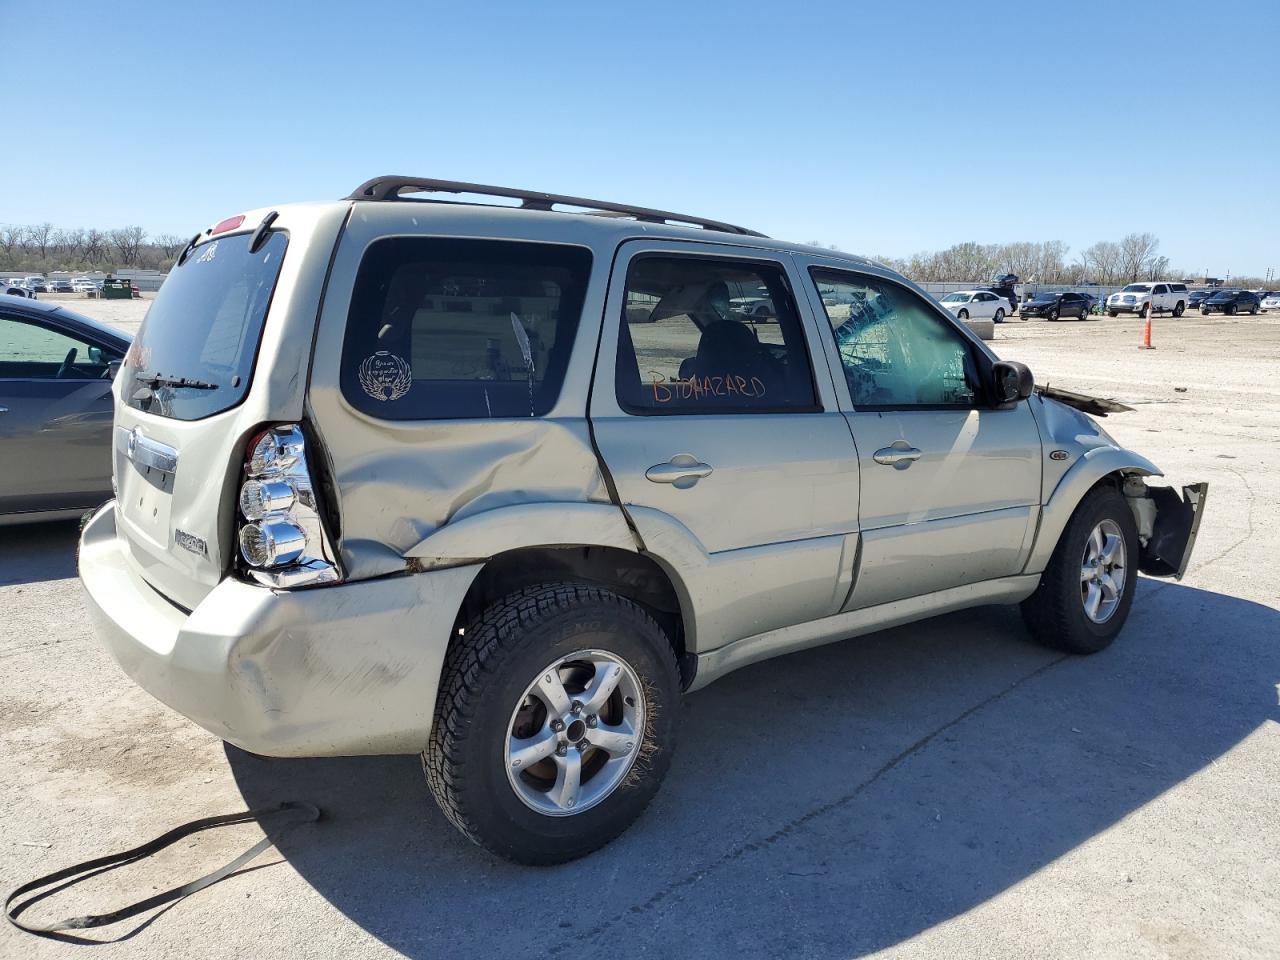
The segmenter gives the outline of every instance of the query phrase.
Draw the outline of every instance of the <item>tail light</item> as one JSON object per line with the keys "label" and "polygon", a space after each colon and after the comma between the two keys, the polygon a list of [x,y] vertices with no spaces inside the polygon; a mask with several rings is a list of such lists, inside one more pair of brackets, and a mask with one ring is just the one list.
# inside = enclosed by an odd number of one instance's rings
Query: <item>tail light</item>
{"label": "tail light", "polygon": [[298,424],[276,424],[251,439],[246,456],[244,477],[239,496],[239,510],[242,520],[239,532],[240,553],[251,579],[270,586],[284,588],[335,582],[342,579],[319,509],[308,464],[305,436]]}

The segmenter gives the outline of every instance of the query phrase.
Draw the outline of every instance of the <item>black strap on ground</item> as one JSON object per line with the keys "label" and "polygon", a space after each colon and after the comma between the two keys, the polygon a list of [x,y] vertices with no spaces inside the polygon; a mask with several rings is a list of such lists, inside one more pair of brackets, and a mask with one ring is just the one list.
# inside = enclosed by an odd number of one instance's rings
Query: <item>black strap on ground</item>
{"label": "black strap on ground", "polygon": [[[280,836],[292,827],[319,820],[322,812],[312,804],[298,801],[285,801],[273,806],[195,820],[175,828],[136,848],[70,866],[28,882],[13,890],[5,899],[5,916],[15,927],[38,936],[84,944],[108,942],[73,936],[62,931],[83,930],[110,925],[164,905],[173,903],[233,875],[275,843]],[[44,924],[26,923],[18,919],[21,914],[41,900],[91,877],[141,860],[192,834],[214,828],[282,817],[290,815],[288,821],[224,866],[198,879],[104,914],[78,916]],[[19,902],[14,902],[29,894],[35,894]],[[116,939],[124,939],[137,930]]]}

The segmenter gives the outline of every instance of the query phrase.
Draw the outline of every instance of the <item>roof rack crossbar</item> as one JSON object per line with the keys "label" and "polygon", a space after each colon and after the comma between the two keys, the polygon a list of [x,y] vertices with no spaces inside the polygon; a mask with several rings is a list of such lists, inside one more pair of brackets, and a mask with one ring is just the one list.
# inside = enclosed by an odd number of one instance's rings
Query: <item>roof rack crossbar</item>
{"label": "roof rack crossbar", "polygon": [[520,200],[522,209],[552,211],[557,204],[631,217],[644,222],[698,226],[706,229],[741,235],[763,237],[762,233],[728,223],[667,211],[570,196],[474,183],[400,176],[381,176],[363,183],[345,199],[382,201],[399,200],[403,192],[471,194]]}

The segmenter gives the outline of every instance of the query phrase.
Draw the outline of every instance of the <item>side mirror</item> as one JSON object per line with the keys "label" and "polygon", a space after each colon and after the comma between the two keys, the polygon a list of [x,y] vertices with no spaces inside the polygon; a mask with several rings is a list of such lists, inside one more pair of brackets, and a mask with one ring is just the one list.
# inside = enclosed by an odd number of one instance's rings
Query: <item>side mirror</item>
{"label": "side mirror", "polygon": [[109,379],[114,380],[118,374],[122,366],[123,360],[111,360],[108,364],[107,374]]}
{"label": "side mirror", "polygon": [[1022,363],[1011,361],[997,361],[993,366],[993,396],[998,404],[1014,403],[1029,398],[1034,390],[1034,376],[1028,367]]}

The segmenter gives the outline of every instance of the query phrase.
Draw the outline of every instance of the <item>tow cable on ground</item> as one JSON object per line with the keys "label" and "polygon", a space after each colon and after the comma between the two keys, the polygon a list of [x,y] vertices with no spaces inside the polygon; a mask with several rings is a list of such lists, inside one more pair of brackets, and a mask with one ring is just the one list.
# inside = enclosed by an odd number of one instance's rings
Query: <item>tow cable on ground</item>
{"label": "tow cable on ground", "polygon": [[[46,938],[81,944],[111,943],[128,938],[150,923],[154,916],[135,929],[110,940],[97,940],[74,936],[63,931],[92,929],[113,924],[166,904],[171,904],[231,876],[274,844],[286,832],[296,826],[319,821],[322,811],[312,804],[300,801],[286,801],[271,806],[194,820],[173,829],[138,847],[70,866],[23,884],[9,893],[5,900],[5,914],[10,923],[19,929]],[[269,833],[243,853],[222,867],[198,879],[107,913],[72,917],[45,924],[25,923],[17,918],[36,903],[84,880],[143,859],[194,833],[225,826],[261,821],[285,814],[293,814],[292,818],[273,834]],[[35,894],[18,903],[14,902],[28,894]]]}

